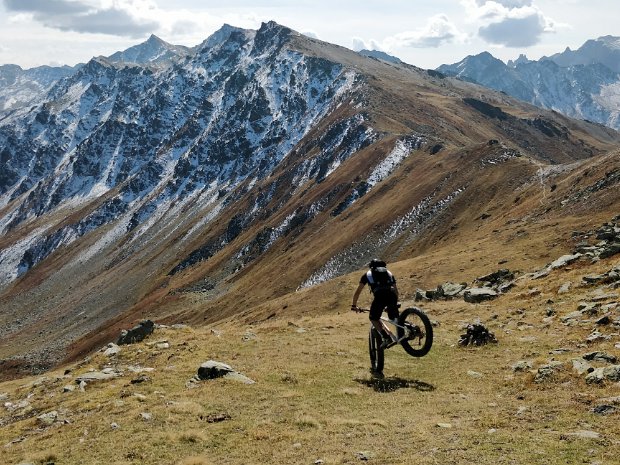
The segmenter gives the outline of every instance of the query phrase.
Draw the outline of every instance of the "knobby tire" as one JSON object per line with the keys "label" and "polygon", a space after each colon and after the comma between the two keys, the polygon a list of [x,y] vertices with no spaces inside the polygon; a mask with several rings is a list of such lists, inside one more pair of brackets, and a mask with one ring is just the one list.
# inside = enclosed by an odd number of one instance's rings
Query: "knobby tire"
{"label": "knobby tire", "polygon": [[415,357],[421,357],[427,354],[431,348],[433,340],[433,329],[429,318],[422,310],[416,307],[412,307],[404,310],[399,316],[398,321],[397,333],[399,339],[403,337],[405,331],[404,326],[409,325],[414,325],[417,329],[417,336],[413,338],[401,341],[401,345],[408,354]]}
{"label": "knobby tire", "polygon": [[371,366],[371,369],[376,372],[382,372],[384,365],[384,349],[380,347],[382,343],[382,339],[380,335],[374,327],[372,327],[369,332],[369,350]]}

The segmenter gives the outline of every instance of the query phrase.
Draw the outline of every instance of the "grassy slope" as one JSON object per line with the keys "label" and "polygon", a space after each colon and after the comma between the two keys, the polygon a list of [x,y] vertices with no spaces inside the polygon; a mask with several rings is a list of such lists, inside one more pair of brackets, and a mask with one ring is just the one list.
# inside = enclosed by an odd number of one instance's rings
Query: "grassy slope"
{"label": "grassy slope", "polygon": [[[618,355],[617,331],[610,341],[589,345],[584,342],[595,323],[566,326],[559,320],[596,291],[579,285],[583,275],[610,270],[618,258],[591,264],[582,262],[535,281],[523,278],[512,292],[488,304],[473,305],[458,301],[428,303],[423,307],[438,324],[432,353],[416,360],[397,347],[386,352],[386,379],[375,380],[368,374],[366,317],[346,311],[357,274],[271,302],[269,308],[209,328],[159,329],[145,342],[124,348],[115,359],[99,353],[71,367],[71,374],[63,376],[63,369],[45,376],[0,384],[0,394],[7,393],[3,402],[17,402],[27,398],[33,411],[19,410],[12,416],[3,408],[0,418],[0,462],[10,464],[23,462],[69,464],[181,464],[316,463],[359,463],[355,455],[363,451],[372,463],[393,464],[417,463],[544,464],[614,463],[620,451],[618,413],[604,416],[590,412],[604,398],[618,395],[618,385],[591,386],[572,370],[570,360],[597,349]],[[190,390],[185,385],[203,361],[222,360],[258,382],[249,386],[225,379],[205,382]],[[464,324],[479,319],[488,325],[500,342],[496,345],[463,349],[456,344]],[[125,373],[120,379],[89,385],[84,392],[63,393],[63,388],[82,372],[107,366],[120,367]],[[550,382],[533,383],[533,372],[514,372],[511,367],[517,360],[531,360],[535,369],[553,359],[566,363]],[[37,423],[36,414],[57,410],[61,420],[46,428]],[[147,382],[131,384],[139,375],[127,371],[127,366],[153,367]],[[595,431],[600,437],[586,440],[572,434],[582,430]],[[574,285],[568,294],[557,295],[558,286],[569,281]],[[170,349],[156,349],[152,343],[166,339]],[[550,306],[558,315],[545,321]],[[600,328],[606,334],[614,333],[613,328]],[[219,415],[225,421],[209,422]],[[153,416],[144,421],[142,412]],[[566,352],[550,353],[562,347]]]}

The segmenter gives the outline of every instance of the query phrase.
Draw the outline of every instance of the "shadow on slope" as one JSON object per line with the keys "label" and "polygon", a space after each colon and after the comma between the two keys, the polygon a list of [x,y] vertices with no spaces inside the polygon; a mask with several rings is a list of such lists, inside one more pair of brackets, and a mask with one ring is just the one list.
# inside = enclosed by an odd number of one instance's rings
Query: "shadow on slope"
{"label": "shadow on slope", "polygon": [[385,393],[393,392],[399,389],[410,388],[424,392],[435,391],[435,386],[429,383],[423,381],[417,380],[406,379],[395,376],[387,378],[376,378],[374,377],[370,379],[354,379],[358,383],[374,389],[376,392]]}

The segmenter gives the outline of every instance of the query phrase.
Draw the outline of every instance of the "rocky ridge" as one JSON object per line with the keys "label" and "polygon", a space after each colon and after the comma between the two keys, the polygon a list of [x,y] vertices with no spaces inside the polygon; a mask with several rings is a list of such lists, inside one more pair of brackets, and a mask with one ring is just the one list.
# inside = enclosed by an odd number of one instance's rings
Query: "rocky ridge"
{"label": "rocky ridge", "polygon": [[[74,358],[110,339],[112,333],[149,316],[165,315],[172,321],[202,323],[218,321],[342,277],[366,263],[369,255],[382,255],[392,262],[432,254],[438,245],[466,243],[483,228],[507,230],[532,214],[534,223],[548,214],[612,199],[618,180],[610,151],[620,138],[615,131],[538,110],[495,92],[405,65],[384,62],[309,38],[274,23],[266,23],[258,32],[225,26],[188,55],[167,66],[123,65],[107,58],[96,58],[56,84],[36,106],[13,113],[1,121],[0,238],[0,335],[8,342],[1,350],[4,367],[40,372],[66,357]],[[501,218],[507,197],[513,201],[515,218]],[[549,198],[555,203],[550,211],[538,207]]]}
{"label": "rocky ridge", "polygon": [[620,94],[620,70],[617,65],[617,37],[604,37],[594,41],[588,41],[577,51],[570,50],[534,61],[523,58],[506,64],[486,52],[473,56],[469,56],[457,63],[440,66],[437,71],[445,74],[474,82],[504,92],[514,97],[531,103],[540,107],[560,112],[568,116],[597,122],[616,129],[620,128],[620,121],[618,111],[618,102]]}

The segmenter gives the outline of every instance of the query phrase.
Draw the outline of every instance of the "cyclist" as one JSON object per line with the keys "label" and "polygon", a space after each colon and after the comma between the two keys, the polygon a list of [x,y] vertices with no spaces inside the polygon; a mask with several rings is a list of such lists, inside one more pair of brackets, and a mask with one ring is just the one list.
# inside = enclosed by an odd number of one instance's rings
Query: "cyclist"
{"label": "cyclist", "polygon": [[383,340],[380,348],[387,348],[393,346],[396,342],[397,338],[382,321],[380,318],[384,310],[387,309],[388,318],[393,321],[397,320],[399,316],[398,307],[398,290],[396,284],[396,279],[386,267],[386,263],[378,259],[373,259],[368,263],[369,271],[364,274],[361,278],[358,287],[353,296],[351,310],[358,311],[357,302],[362,290],[367,283],[373,295],[373,301],[370,308],[369,318],[373,326],[377,329]]}

